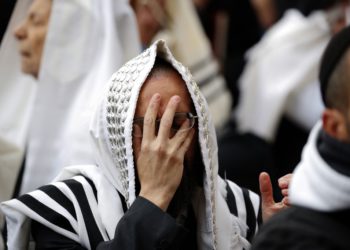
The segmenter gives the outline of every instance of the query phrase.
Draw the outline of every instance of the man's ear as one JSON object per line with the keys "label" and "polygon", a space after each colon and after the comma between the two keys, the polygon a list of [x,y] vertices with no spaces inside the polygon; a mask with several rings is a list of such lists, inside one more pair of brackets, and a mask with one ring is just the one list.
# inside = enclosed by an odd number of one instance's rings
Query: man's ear
{"label": "man's ear", "polygon": [[348,133],[346,125],[346,120],[344,115],[339,110],[326,108],[322,114],[323,128],[326,133],[331,136],[338,140],[343,141],[347,139],[348,137]]}

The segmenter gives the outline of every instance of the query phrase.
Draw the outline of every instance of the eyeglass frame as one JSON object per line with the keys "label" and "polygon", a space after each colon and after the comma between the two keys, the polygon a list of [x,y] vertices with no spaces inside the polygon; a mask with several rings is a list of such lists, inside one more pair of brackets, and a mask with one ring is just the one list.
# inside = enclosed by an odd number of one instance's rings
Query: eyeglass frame
{"label": "eyeglass frame", "polygon": [[[196,122],[196,118],[197,120],[199,117],[195,115],[194,115],[190,112],[175,112],[174,118],[175,120],[176,115],[186,115],[186,116],[187,119],[191,119],[191,126],[185,129],[175,129],[171,127],[171,130],[175,131],[176,133],[179,131],[185,131],[189,130],[193,128]],[[138,117],[133,119],[133,127],[135,123],[141,125],[140,127],[142,128],[142,135],[140,136],[135,136],[133,131],[132,135],[136,137],[141,138],[143,135],[143,129],[144,117]],[[155,121],[158,128],[159,130],[160,121],[161,123],[161,118],[159,118]]]}

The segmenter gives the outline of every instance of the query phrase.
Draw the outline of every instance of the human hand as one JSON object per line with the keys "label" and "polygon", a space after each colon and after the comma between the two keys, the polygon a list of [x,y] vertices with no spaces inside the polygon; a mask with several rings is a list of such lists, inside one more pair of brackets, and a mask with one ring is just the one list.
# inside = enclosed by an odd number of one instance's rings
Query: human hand
{"label": "human hand", "polygon": [[279,184],[282,190],[282,192],[286,193],[288,195],[284,195],[284,197],[281,201],[276,203],[274,200],[273,195],[273,190],[271,182],[270,177],[266,172],[264,172],[260,174],[259,179],[260,190],[262,203],[262,217],[264,222],[266,222],[270,217],[284,209],[288,207],[289,207],[288,194],[288,190],[284,190],[288,187],[291,176],[284,176],[279,179]]}
{"label": "human hand", "polygon": [[[195,132],[194,129],[178,132],[172,137],[170,136],[171,128],[175,112],[181,100],[180,96],[172,96],[167,105],[160,122],[158,134],[156,134],[155,127],[161,96],[155,93],[151,99],[146,112],[144,119],[143,135],[139,154],[137,160],[137,170],[141,186],[141,190],[139,195],[149,200],[164,211],[166,211],[182,179],[184,164],[184,157],[186,152],[189,147]],[[185,126],[186,124],[181,125]]]}
{"label": "human hand", "polygon": [[293,175],[294,174],[287,174],[278,179],[278,184],[281,190],[283,197],[282,201],[285,205],[290,206],[289,198],[288,197],[289,193],[288,191],[290,182]]}

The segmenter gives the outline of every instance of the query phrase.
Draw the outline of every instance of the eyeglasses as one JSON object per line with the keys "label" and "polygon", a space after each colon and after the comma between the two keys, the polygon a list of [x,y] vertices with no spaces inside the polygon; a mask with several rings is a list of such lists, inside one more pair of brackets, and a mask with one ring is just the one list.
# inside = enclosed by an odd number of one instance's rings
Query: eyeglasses
{"label": "eyeglasses", "polygon": [[[171,137],[175,135],[178,131],[185,131],[189,130],[194,126],[195,122],[195,121],[198,117],[189,112],[178,112],[174,114],[173,122],[171,128]],[[136,137],[142,137],[143,135],[143,129],[144,117],[140,117],[138,118],[134,118],[133,125],[133,136]],[[155,124],[156,128],[156,133],[158,133],[160,123],[161,119],[157,119]]]}

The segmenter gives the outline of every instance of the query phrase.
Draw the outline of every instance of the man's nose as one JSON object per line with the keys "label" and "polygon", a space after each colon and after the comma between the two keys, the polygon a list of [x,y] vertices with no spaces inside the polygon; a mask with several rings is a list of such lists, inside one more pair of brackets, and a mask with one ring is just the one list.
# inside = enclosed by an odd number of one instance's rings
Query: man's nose
{"label": "man's nose", "polygon": [[24,39],[27,35],[27,33],[24,22],[23,22],[17,26],[14,31],[14,36],[19,40],[20,40]]}

